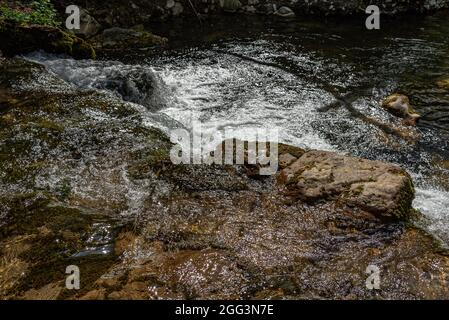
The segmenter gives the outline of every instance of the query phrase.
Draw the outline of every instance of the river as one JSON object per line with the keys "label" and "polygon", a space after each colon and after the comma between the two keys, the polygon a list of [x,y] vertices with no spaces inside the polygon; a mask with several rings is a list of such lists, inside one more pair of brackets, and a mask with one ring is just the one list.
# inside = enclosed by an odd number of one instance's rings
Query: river
{"label": "river", "polygon": [[[395,163],[406,169],[414,179],[416,187],[415,208],[421,210],[426,218],[423,223],[434,235],[449,243],[449,152],[448,148],[449,126],[449,91],[438,87],[437,81],[449,78],[449,20],[447,14],[425,18],[405,17],[381,22],[381,31],[366,31],[363,19],[335,20],[320,22],[298,19],[294,20],[266,19],[262,17],[222,18],[201,23],[196,20],[148,26],[157,33],[170,37],[169,49],[122,52],[111,52],[108,58],[97,61],[80,61],[38,53],[30,55],[26,58],[42,63],[62,78],[78,86],[108,91],[136,104],[148,121],[148,125],[155,125],[167,131],[177,126],[191,127],[199,122],[208,130],[271,128],[279,130],[281,142],[307,148],[329,150],[345,154]],[[422,118],[416,128],[406,127],[380,107],[382,99],[394,92],[406,94]],[[397,129],[412,139],[405,139],[385,131],[385,126]],[[366,116],[376,121],[366,121]]]}

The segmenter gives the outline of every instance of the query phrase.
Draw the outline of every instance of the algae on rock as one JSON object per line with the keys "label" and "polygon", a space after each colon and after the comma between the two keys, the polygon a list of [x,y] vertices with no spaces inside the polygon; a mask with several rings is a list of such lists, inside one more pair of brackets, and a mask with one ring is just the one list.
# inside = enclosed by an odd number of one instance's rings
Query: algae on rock
{"label": "algae on rock", "polygon": [[9,21],[0,22],[0,49],[6,56],[13,56],[19,54],[23,54],[39,50],[44,50],[50,53],[65,54],[72,56],[75,58],[95,59],[96,55],[92,46],[82,39],[74,35],[55,27],[36,25],[25,25],[19,24]]}

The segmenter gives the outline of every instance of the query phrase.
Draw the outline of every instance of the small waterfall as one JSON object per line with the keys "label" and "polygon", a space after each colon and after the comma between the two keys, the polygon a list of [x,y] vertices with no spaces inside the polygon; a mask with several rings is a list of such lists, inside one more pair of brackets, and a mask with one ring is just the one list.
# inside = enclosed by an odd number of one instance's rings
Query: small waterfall
{"label": "small waterfall", "polygon": [[[389,136],[379,128],[354,117],[344,108],[322,111],[325,106],[332,104],[334,97],[322,87],[317,86],[313,78],[304,76],[307,72],[315,77],[324,77],[320,81],[328,82],[348,90],[359,83],[369,82],[370,90],[360,91],[359,97],[352,102],[352,107],[361,113],[402,130],[414,130],[401,126],[400,122],[379,107],[379,101],[396,87],[396,81],[389,72],[378,77],[385,77],[385,82],[379,81],[373,86],[362,72],[351,64],[339,65],[340,61],[300,52],[293,55],[275,42],[256,41],[244,44],[227,44],[229,50],[270,63],[262,64],[213,50],[192,51],[182,57],[154,59],[149,63],[130,65],[112,61],[76,60],[39,53],[28,55],[27,59],[40,63],[66,81],[82,88],[100,90],[135,104],[152,117],[148,126],[160,121],[171,122],[169,128],[182,126],[190,127],[199,122],[205,130],[224,130],[228,128],[280,128],[280,141],[307,148],[330,150],[367,158],[395,163],[407,169],[413,175],[417,188],[417,193],[414,206],[422,211],[430,222],[428,229],[447,242],[449,193],[437,183],[428,184],[434,170],[434,154],[448,142],[432,128],[420,128],[421,139],[415,143],[408,143],[398,138]],[[287,65],[293,71],[272,67],[276,61]],[[321,72],[312,72],[317,69]]]}
{"label": "small waterfall", "polygon": [[129,65],[114,61],[104,61],[78,60],[47,54],[42,52],[26,55],[26,59],[45,65],[51,71],[68,82],[82,88],[102,90],[110,93],[126,101],[142,105],[150,111],[155,112],[166,107],[167,103],[166,98],[169,94],[167,87],[160,77],[147,65]]}

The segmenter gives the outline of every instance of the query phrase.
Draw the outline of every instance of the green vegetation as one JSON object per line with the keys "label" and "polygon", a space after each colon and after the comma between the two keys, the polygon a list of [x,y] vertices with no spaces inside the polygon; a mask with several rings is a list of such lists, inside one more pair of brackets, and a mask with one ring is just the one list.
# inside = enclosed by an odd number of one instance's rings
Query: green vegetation
{"label": "green vegetation", "polygon": [[51,26],[57,27],[60,24],[57,20],[57,14],[50,0],[34,0],[29,5],[20,7],[16,6],[12,7],[6,3],[0,4],[0,17],[7,20],[11,20],[21,24],[33,24]]}

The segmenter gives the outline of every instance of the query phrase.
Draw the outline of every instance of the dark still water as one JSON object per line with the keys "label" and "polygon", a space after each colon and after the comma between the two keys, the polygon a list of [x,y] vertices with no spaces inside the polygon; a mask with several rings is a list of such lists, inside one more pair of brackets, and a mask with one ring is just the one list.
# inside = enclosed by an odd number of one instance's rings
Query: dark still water
{"label": "dark still water", "polygon": [[[253,128],[277,128],[282,142],[309,148],[329,150],[347,154],[396,163],[407,169],[414,178],[417,189],[415,204],[429,219],[428,228],[445,240],[449,240],[449,151],[448,147],[449,127],[449,82],[446,88],[443,81],[449,78],[449,14],[423,18],[407,17],[381,21],[381,31],[366,31],[364,19],[336,20],[325,22],[308,21],[300,18],[292,20],[274,20],[261,17],[224,17],[203,21],[201,26],[197,20],[149,26],[151,30],[170,39],[169,50],[112,53],[109,61],[76,61],[54,57],[35,55],[30,58],[45,64],[63,78],[81,86],[99,88],[97,80],[106,78],[115,72],[147,73],[151,69],[151,80],[157,82],[155,93],[159,98],[131,100],[145,107],[142,112],[153,115],[149,124],[154,125],[154,113],[160,116],[159,126],[168,130],[177,122],[189,128],[201,123],[204,130],[223,130],[229,128],[238,128],[242,138]],[[380,107],[384,98],[395,92],[406,94],[422,119],[417,127],[407,127]],[[111,60],[120,60],[126,67]]]}

